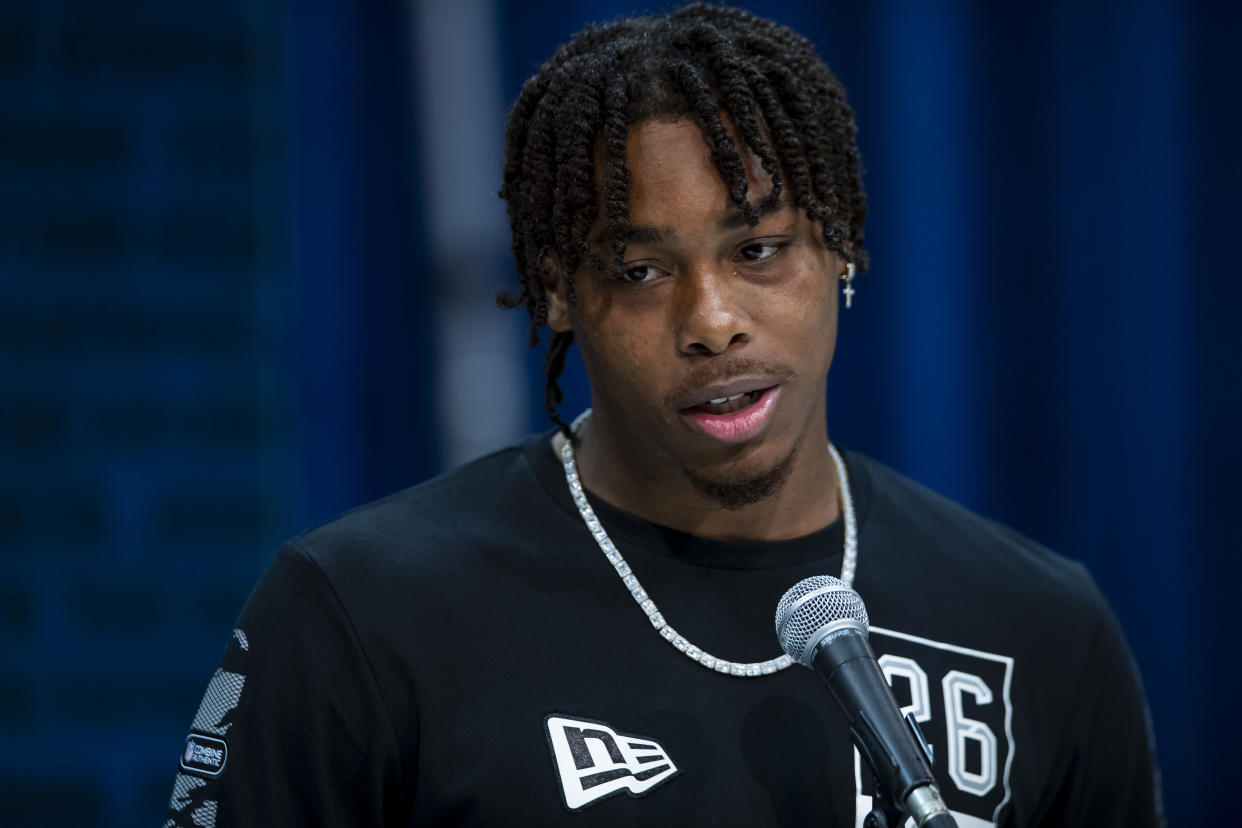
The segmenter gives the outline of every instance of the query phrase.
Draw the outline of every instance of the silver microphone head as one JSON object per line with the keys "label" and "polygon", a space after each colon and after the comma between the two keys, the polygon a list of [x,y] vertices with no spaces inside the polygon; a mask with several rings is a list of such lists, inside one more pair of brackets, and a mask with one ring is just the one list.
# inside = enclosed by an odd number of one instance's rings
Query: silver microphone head
{"label": "silver microphone head", "polygon": [[809,668],[816,648],[823,638],[834,631],[845,628],[855,628],[866,634],[869,623],[867,612],[860,596],[839,578],[824,575],[806,578],[788,590],[778,604],[775,617],[776,633],[782,648],[792,659]]}

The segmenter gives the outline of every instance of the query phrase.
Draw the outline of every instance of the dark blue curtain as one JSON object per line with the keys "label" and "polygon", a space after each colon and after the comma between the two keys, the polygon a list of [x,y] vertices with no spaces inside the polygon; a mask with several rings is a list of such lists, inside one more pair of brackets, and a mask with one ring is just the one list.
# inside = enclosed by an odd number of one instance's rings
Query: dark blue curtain
{"label": "dark blue curtain", "polygon": [[423,207],[418,198],[417,131],[409,42],[412,19],[396,3],[354,8],[348,3],[312,2],[286,14],[285,88],[289,189],[284,204],[289,223],[287,268],[292,278],[291,368],[300,374],[299,434],[306,484],[297,508],[301,522],[316,522],[407,485],[437,469],[434,409],[429,398],[436,370],[431,342],[432,289],[424,263],[427,251],[419,228]]}

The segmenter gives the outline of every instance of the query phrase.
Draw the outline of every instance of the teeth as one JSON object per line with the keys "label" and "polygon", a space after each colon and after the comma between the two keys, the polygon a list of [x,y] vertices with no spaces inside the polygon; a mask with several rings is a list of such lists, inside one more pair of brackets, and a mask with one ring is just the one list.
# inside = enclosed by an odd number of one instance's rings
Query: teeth
{"label": "teeth", "polygon": [[723,404],[727,402],[734,401],[746,395],[749,392],[742,392],[731,396],[713,399],[708,402],[711,404]]}

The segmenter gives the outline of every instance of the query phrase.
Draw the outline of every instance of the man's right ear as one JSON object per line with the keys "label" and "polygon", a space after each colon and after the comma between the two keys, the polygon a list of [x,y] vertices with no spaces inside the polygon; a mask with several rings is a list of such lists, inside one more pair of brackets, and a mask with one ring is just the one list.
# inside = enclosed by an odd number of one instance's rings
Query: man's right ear
{"label": "man's right ear", "polygon": [[544,261],[544,277],[543,281],[547,303],[547,323],[554,332],[561,333],[570,331],[569,305],[566,288],[566,280],[563,274],[562,269],[552,256],[547,256]]}

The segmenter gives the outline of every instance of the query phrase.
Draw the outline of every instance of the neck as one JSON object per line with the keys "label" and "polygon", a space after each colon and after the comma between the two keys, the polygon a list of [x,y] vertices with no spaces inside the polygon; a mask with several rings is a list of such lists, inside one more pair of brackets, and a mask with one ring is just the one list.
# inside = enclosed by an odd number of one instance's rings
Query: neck
{"label": "neck", "polygon": [[[639,453],[627,448],[592,416],[576,432],[575,453],[582,484],[595,495],[614,506],[646,520],[701,537],[732,541],[775,541],[803,536],[825,527],[839,516],[837,475],[823,426],[808,428],[794,450],[788,476],[774,491],[756,502],[730,510],[698,490],[682,470],[666,463],[645,464],[633,462]],[[558,432],[552,444],[558,455],[564,439]]]}

